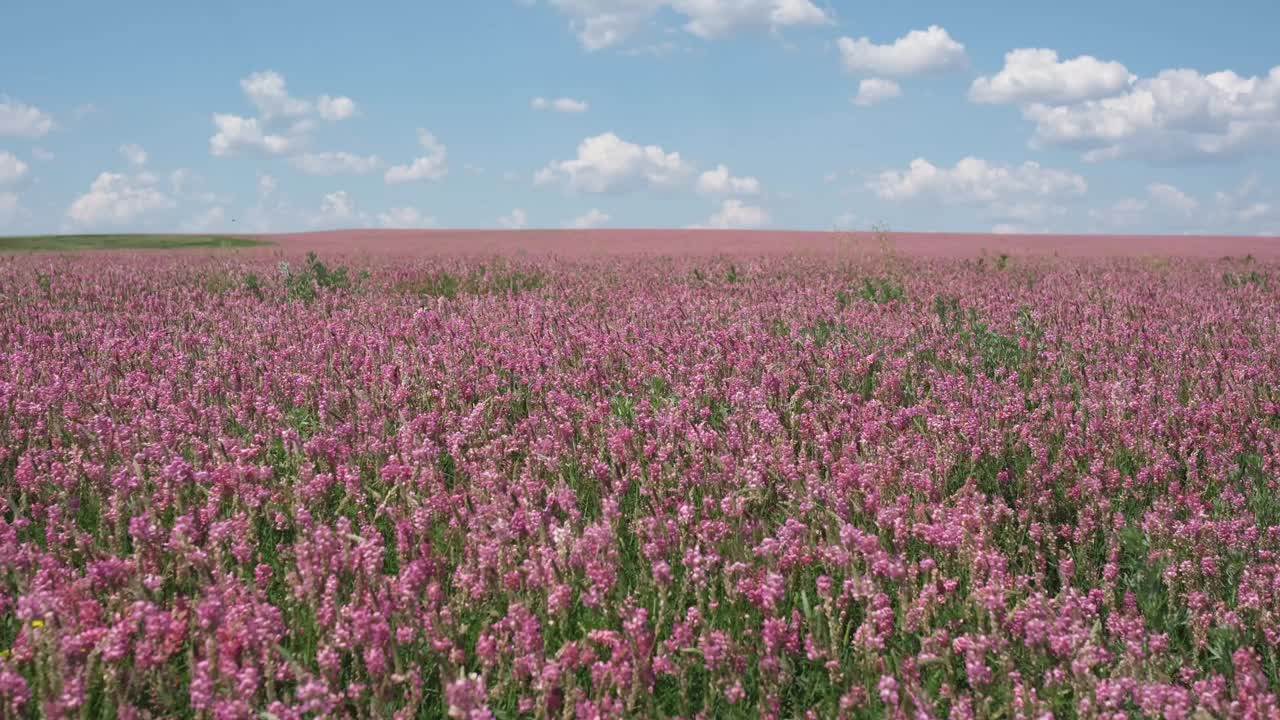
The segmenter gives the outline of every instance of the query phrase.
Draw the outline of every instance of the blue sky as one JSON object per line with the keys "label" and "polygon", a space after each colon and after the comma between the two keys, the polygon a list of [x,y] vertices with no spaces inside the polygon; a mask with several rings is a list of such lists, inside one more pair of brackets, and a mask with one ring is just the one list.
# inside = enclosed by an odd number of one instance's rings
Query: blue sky
{"label": "blue sky", "polygon": [[814,0],[442,0],[360,5],[336,2],[96,3],[43,0],[9,4],[0,13],[8,30],[0,47],[0,234],[71,231],[287,231],[342,227],[670,227],[865,228],[878,223],[902,230],[1280,234],[1280,56],[1271,37],[1280,22],[1280,4],[1241,1],[1222,7],[1150,1],[1056,3],[917,2],[908,6]]}

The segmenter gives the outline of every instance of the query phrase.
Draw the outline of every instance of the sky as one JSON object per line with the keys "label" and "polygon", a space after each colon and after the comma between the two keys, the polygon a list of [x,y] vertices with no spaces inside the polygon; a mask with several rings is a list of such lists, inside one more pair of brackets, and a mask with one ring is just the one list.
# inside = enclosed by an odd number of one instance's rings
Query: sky
{"label": "sky", "polygon": [[515,228],[606,227],[696,227],[993,232],[1280,234],[1280,54],[1274,42],[1280,7],[1274,0],[1220,4],[1113,1],[860,3],[832,0],[428,0],[368,3],[308,1],[188,3],[43,0],[5,4],[0,16],[0,234],[60,232],[275,232],[364,227]]}

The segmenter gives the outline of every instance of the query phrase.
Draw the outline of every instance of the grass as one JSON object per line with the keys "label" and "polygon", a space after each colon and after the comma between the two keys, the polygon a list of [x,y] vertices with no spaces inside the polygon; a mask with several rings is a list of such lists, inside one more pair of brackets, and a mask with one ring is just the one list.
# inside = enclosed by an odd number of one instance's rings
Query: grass
{"label": "grass", "polygon": [[0,236],[0,251],[39,251],[64,252],[86,250],[210,248],[219,249],[250,247],[268,244],[263,241],[249,238],[213,235],[119,234],[92,234],[84,235]]}

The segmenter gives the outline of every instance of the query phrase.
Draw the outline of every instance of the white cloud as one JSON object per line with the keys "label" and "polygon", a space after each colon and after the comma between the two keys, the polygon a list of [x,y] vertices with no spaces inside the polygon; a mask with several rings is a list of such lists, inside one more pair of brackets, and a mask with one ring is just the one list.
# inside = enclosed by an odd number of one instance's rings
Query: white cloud
{"label": "white cloud", "polygon": [[347,173],[352,174],[367,174],[381,165],[379,158],[375,155],[364,157],[346,152],[322,152],[320,153],[307,153],[293,157],[290,162],[297,168],[306,174],[320,176],[330,176]]}
{"label": "white cloud", "polygon": [[1154,183],[1147,186],[1148,195],[1154,200],[1164,206],[1185,215],[1189,215],[1196,210],[1200,203],[1173,185],[1162,183]]}
{"label": "white cloud", "polygon": [[216,156],[230,155],[242,150],[251,150],[273,155],[282,155],[296,153],[309,143],[309,136],[316,124],[314,116],[318,114],[322,119],[333,121],[341,120],[355,115],[359,110],[349,97],[322,95],[314,102],[289,95],[284,77],[278,72],[267,70],[252,73],[241,80],[240,85],[248,100],[258,110],[258,116],[250,117],[229,113],[216,113],[212,116],[217,131],[210,139],[210,153]]}
{"label": "white cloud", "polygon": [[181,223],[180,228],[183,232],[194,233],[208,232],[226,226],[226,210],[221,206],[213,206],[204,210],[188,221]]}
{"label": "white cloud", "polygon": [[0,187],[15,185],[27,175],[29,166],[23,161],[11,153],[4,151],[0,151]]}
{"label": "white cloud", "polygon": [[845,68],[852,72],[883,76],[898,77],[963,69],[967,64],[965,46],[951,38],[947,31],[940,26],[932,25],[924,30],[913,30],[890,44],[876,45],[867,37],[856,39],[845,37],[838,39],[838,46]]}
{"label": "white cloud", "polygon": [[861,106],[871,106],[887,100],[901,96],[901,88],[897,82],[880,78],[865,78],[860,81],[858,93],[853,100],[854,104]]}
{"label": "white cloud", "polygon": [[338,190],[324,195],[318,213],[306,218],[306,223],[314,227],[335,228],[368,227],[370,223],[368,214],[357,209],[354,201],[346,191]]}
{"label": "white cloud", "polygon": [[1005,223],[998,223],[991,228],[991,233],[996,234],[1025,234],[1026,231],[1024,227],[1015,224]]}
{"label": "white cloud", "polygon": [[588,110],[589,104],[585,101],[564,97],[550,100],[542,97],[536,97],[531,102],[531,107],[536,110],[546,111],[548,110],[561,113],[582,113]]}
{"label": "white cloud", "polygon": [[1250,222],[1266,216],[1271,213],[1272,207],[1269,203],[1259,202],[1250,205],[1238,211],[1236,215],[1237,219],[1242,222]]}
{"label": "white cloud", "polygon": [[589,229],[598,227],[606,223],[611,219],[609,215],[597,209],[593,208],[586,213],[565,223],[563,227],[578,229]]}
{"label": "white cloud", "polygon": [[436,223],[435,217],[425,216],[416,208],[410,207],[396,207],[377,215],[378,225],[384,228],[403,229],[413,228],[434,227]]}
{"label": "white cloud", "polygon": [[508,215],[500,216],[497,221],[501,228],[511,230],[517,230],[527,228],[527,215],[524,210],[517,208],[511,211]]}
{"label": "white cloud", "polygon": [[278,117],[289,118],[303,117],[311,112],[312,106],[309,101],[292,97],[288,93],[284,76],[274,71],[268,70],[252,73],[240,81],[241,88],[251,102],[258,110],[264,120],[270,121]]}
{"label": "white cloud", "polygon": [[146,164],[148,159],[148,153],[139,145],[131,143],[123,145],[119,148],[120,153],[125,157],[130,164],[140,167]]}
{"label": "white cloud", "polygon": [[1176,232],[1200,234],[1220,234],[1226,232],[1241,234],[1273,230],[1280,219],[1272,203],[1258,199],[1258,182],[1256,176],[1250,176],[1235,189],[1215,192],[1211,201],[1202,201],[1168,183],[1153,183],[1146,186],[1145,198],[1127,197],[1107,207],[1092,210],[1089,214],[1094,221],[1104,227],[1160,232]]}
{"label": "white cloud", "polygon": [[73,115],[77,120],[85,118],[98,112],[99,110],[95,104],[91,102],[79,104],[73,111]]}
{"label": "white cloud", "polygon": [[939,168],[921,157],[913,160],[906,171],[885,171],[869,179],[866,186],[883,200],[902,201],[928,193],[948,202],[992,202],[1009,195],[1054,196],[1083,195],[1087,189],[1087,182],[1080,175],[1067,171],[1045,168],[1034,162],[1028,161],[1019,166],[994,165],[980,158],[970,156],[962,159],[952,168]]}
{"label": "white cloud", "polygon": [[754,177],[732,177],[726,165],[720,164],[713,170],[704,171],[698,178],[696,187],[698,192],[702,194],[758,194],[760,190],[760,182]]}
{"label": "white cloud", "polygon": [[701,38],[720,37],[740,28],[765,27],[772,29],[796,25],[817,25],[829,22],[825,12],[809,0],[676,0],[670,4],[673,10],[690,18],[683,29]]}
{"label": "white cloud", "polygon": [[145,175],[132,178],[117,173],[101,172],[92,183],[88,192],[77,197],[66,211],[67,216],[75,225],[86,226],[105,224],[121,224],[129,222],[148,212],[173,208],[175,204],[173,200],[152,186],[155,178]]}
{"label": "white cloud", "polygon": [[663,148],[654,145],[642,146],[625,141],[612,132],[584,139],[579,145],[574,160],[553,161],[535,175],[535,183],[540,185],[561,182],[571,190],[590,193],[624,192],[648,185],[663,186],[677,183],[693,171],[693,167],[682,159],[678,152],[667,153]]}
{"label": "white cloud", "polygon": [[[1251,175],[1242,182],[1239,187],[1232,191],[1221,191],[1214,193],[1214,201],[1211,208],[1207,208],[1194,216],[1197,220],[1219,226],[1239,226],[1256,231],[1266,229],[1272,234],[1280,234],[1276,228],[1280,226],[1280,216],[1273,203],[1256,199],[1259,184],[1257,175]],[[1273,197],[1275,193],[1267,193]]]}
{"label": "white cloud", "polygon": [[35,146],[31,148],[31,154],[33,159],[45,162],[52,161],[56,157],[54,153],[40,146]]}
{"label": "white cloud", "polygon": [[754,28],[780,29],[789,26],[826,24],[831,20],[827,14],[810,0],[549,0],[549,4],[570,18],[570,27],[585,49],[594,51],[619,44],[650,23],[665,10],[684,19],[682,27],[686,32],[705,39],[720,37],[741,29]]}
{"label": "white cloud", "polygon": [[42,137],[52,130],[54,124],[51,116],[38,108],[24,103],[8,96],[0,94],[0,136],[11,136],[29,138],[37,138]]}
{"label": "white cloud", "polygon": [[1027,104],[1032,103],[1067,104],[1111,96],[1127,90],[1137,79],[1123,64],[1113,61],[1102,61],[1088,54],[1060,62],[1056,51],[1049,49],[1021,48],[1006,52],[1004,68],[995,75],[978,77],[971,85],[969,95],[971,101],[979,103],[1004,104]]}
{"label": "white cloud", "polygon": [[708,219],[706,227],[718,229],[748,229],[757,228],[769,223],[769,214],[760,207],[744,204],[740,199],[730,198],[723,202],[721,208]]}
{"label": "white cloud", "polygon": [[439,180],[447,175],[447,148],[432,134],[424,129],[418,129],[419,144],[427,151],[426,155],[417,158],[407,165],[397,165],[388,169],[384,176],[385,182],[392,184],[423,180]]}
{"label": "white cloud", "polygon": [[350,98],[343,96],[334,97],[323,95],[318,98],[316,105],[317,112],[324,120],[337,121],[349,118],[355,115],[358,111],[356,104]]}
{"label": "white cloud", "polygon": [[324,195],[321,206],[321,213],[328,216],[339,219],[346,219],[354,216],[354,207],[348,195],[345,191],[338,191]]}
{"label": "white cloud", "polygon": [[1166,69],[1153,78],[1141,78],[1122,94],[1070,104],[1031,103],[1023,108],[1024,117],[1035,123],[1032,147],[1062,146],[1082,150],[1087,161],[1130,157],[1162,163],[1235,157],[1280,146],[1280,65],[1265,76],[1242,77],[1229,70],[1203,75],[1193,69]]}
{"label": "white cloud", "polygon": [[210,153],[215,156],[224,156],[234,154],[242,150],[250,150],[275,155],[285,154],[294,151],[305,142],[305,138],[299,135],[286,135],[264,132],[257,118],[250,118],[229,114],[214,114],[213,119],[217,132],[209,139]]}

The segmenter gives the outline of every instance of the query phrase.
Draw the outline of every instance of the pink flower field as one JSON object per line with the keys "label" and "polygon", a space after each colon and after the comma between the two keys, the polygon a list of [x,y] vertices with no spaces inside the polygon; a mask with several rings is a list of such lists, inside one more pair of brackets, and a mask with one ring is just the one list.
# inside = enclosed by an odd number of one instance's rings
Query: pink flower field
{"label": "pink flower field", "polygon": [[1039,253],[1017,237],[939,252],[813,235],[783,252],[766,252],[763,234],[726,253],[690,247],[680,234],[654,252],[511,252],[516,243],[410,249],[391,232],[359,252],[331,237],[280,238],[277,246],[236,252],[30,254],[0,258],[0,711],[2,718],[931,718],[1280,718],[1280,266],[1261,238],[1232,249],[1203,240],[1157,258],[1158,241]]}

